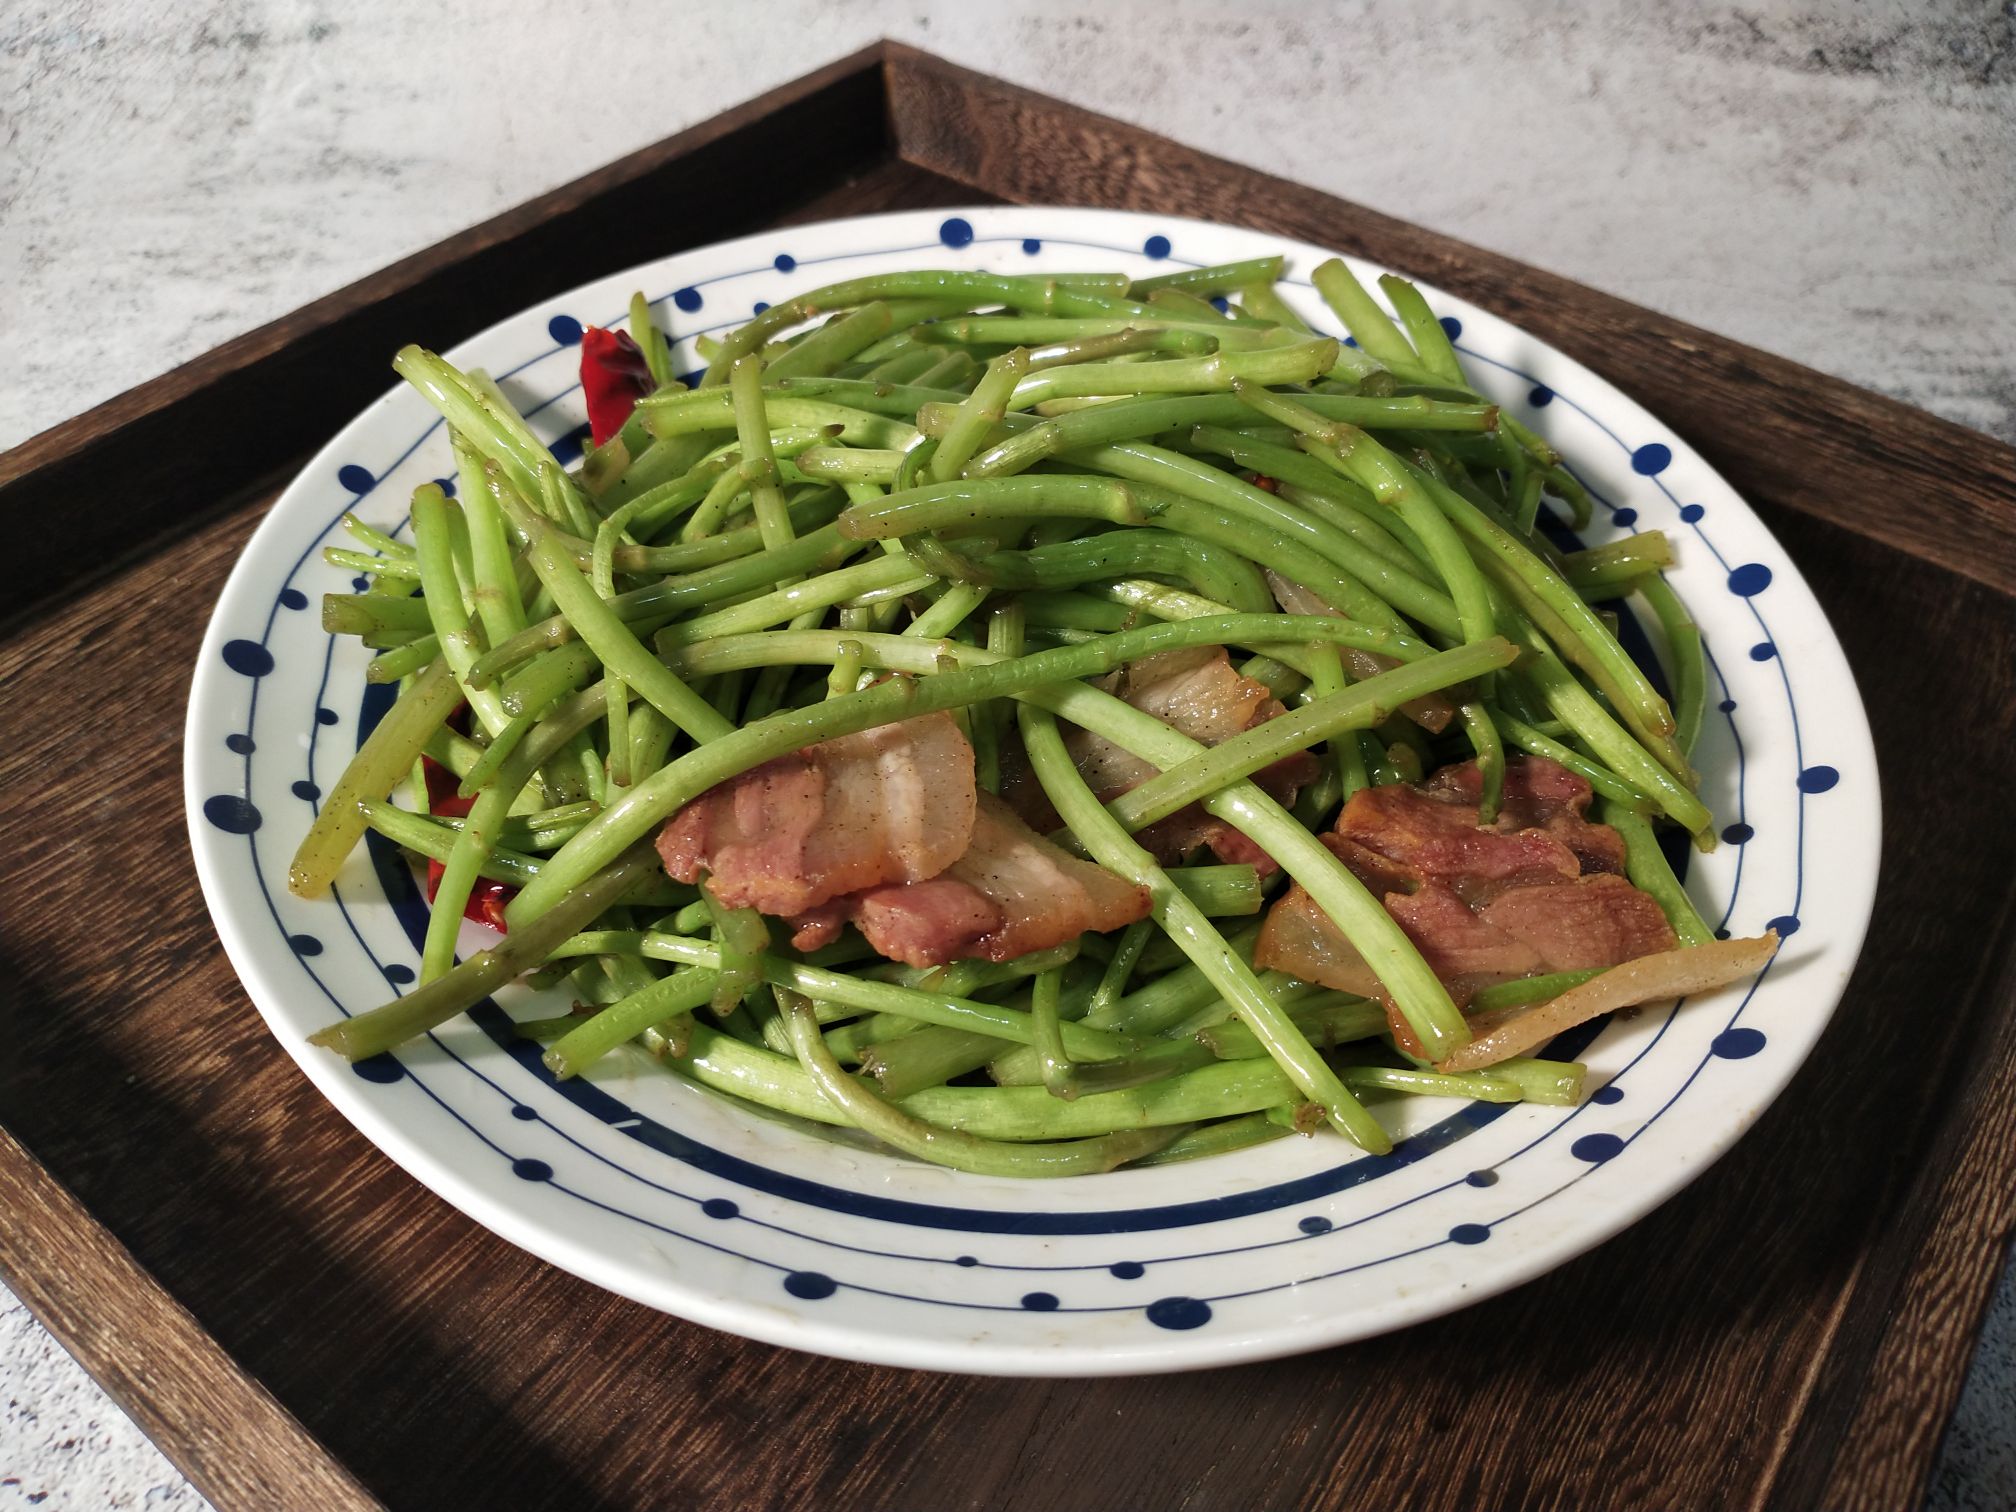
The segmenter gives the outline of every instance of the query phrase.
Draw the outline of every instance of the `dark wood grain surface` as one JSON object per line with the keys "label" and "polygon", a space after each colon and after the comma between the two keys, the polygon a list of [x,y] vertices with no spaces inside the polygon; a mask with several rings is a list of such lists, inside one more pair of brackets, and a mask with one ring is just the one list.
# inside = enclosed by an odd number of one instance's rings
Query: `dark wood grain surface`
{"label": "dark wood grain surface", "polygon": [[[1154,207],[1275,228],[1402,266],[1529,325],[1649,404],[1723,469],[1787,542],[1841,631],[1873,720],[1891,830],[1870,948],[1810,1069],[1727,1158],[1651,1217],[1601,1249],[1506,1297],[1394,1336],[1285,1362],[1182,1377],[1061,1382],[969,1380],[826,1361],[710,1333],[604,1294],[505,1245],[406,1178],[326,1106],[267,1035],[224,960],[196,892],[179,799],[181,706],[208,609],[285,466],[322,435],[219,472],[243,383],[296,381],[288,322],[257,334],[232,362],[192,368],[72,425],[112,456],[162,444],[149,414],[210,465],[169,464],[134,528],[152,535],[133,558],[16,622],[0,650],[0,828],[15,864],[1,872],[0,1119],[28,1153],[0,1144],[1,1271],[221,1507],[346,1506],[345,1474],[395,1508],[1129,1508],[1911,1505],[1951,1405],[2012,1217],[2016,1072],[2006,798],[2016,737],[2016,456],[1979,436],[1586,290],[896,49],[831,71],[649,157],[652,174],[728,173],[784,117],[831,122],[833,158],[782,201],[738,201],[729,220],[614,229],[600,254],[609,267],[763,223],[873,208],[1025,198]],[[604,265],[539,278],[535,261],[602,192],[572,185],[540,216],[482,228],[415,261],[439,275],[488,256],[498,304],[471,296],[440,318],[443,342]],[[294,318],[334,367],[317,381],[375,393],[391,348],[436,317],[408,264]],[[61,447],[0,460],[0,500],[38,498]]]}

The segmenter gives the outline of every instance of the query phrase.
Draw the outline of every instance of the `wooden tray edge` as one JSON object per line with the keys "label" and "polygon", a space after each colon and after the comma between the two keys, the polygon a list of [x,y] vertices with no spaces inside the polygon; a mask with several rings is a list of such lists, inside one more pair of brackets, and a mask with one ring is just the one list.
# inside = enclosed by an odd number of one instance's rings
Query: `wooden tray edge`
{"label": "wooden tray edge", "polygon": [[[193,1484],[220,1507],[314,1506],[329,1512],[379,1512],[383,1505],[298,1420],[225,1352],[204,1328],[42,1164],[5,1129],[0,1129],[0,1208],[9,1218],[0,1228],[0,1276],[40,1321]],[[118,1297],[117,1314],[99,1301]]]}

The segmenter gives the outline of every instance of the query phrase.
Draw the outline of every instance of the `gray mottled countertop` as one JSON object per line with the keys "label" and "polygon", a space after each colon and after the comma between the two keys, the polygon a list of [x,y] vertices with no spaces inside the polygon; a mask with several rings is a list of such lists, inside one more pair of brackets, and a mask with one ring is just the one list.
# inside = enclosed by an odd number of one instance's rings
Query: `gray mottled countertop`
{"label": "gray mottled countertop", "polygon": [[[170,8],[135,0],[14,0],[0,15],[0,448],[473,222],[885,35],[1591,283],[2016,442],[2016,0],[1847,4],[1762,0],[1745,6],[1227,3],[789,3],[664,7],[590,0],[552,9],[504,0],[235,0]],[[205,1504],[11,1298],[0,1296],[0,1508],[200,1508]],[[2016,1506],[2016,1296],[2006,1280],[1932,1486],[1935,1509]],[[592,79],[593,109],[571,107]]]}

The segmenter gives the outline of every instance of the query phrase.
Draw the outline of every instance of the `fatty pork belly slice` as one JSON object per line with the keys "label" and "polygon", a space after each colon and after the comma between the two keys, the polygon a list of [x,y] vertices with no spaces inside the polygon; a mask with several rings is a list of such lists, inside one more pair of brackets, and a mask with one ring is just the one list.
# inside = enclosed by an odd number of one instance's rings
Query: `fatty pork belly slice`
{"label": "fatty pork belly slice", "polygon": [[668,874],[689,884],[705,873],[721,903],[789,918],[841,896],[882,884],[916,882],[937,876],[966,852],[974,832],[976,797],[973,750],[950,713],[938,712],[814,744],[741,773],[686,804],[667,822],[656,843]]}
{"label": "fatty pork belly slice", "polygon": [[[1478,825],[1476,764],[1443,770],[1421,786],[1389,785],[1355,793],[1324,843],[1377,895],[1454,997],[1463,1002],[1482,986],[1542,972],[1605,967],[1674,947],[1676,938],[1657,903],[1622,877],[1623,844],[1614,831],[1583,819],[1590,791],[1581,778],[1542,758],[1510,763],[1502,812],[1492,826]],[[1298,884],[1271,911],[1256,952],[1256,963],[1343,990],[1385,997],[1366,962]]]}
{"label": "fatty pork belly slice", "polygon": [[1109,932],[1148,916],[1149,892],[1094,864],[1075,858],[1027,826],[1000,800],[982,791],[978,797],[970,847],[937,877],[906,884],[877,886],[839,898],[794,920],[793,946],[805,951],[830,942],[849,921],[881,955],[915,966],[933,966],[964,957],[1003,961],[1068,942],[1085,932]]}
{"label": "fatty pork belly slice", "polygon": [[[1207,747],[1215,745],[1285,712],[1266,686],[1236,671],[1223,647],[1199,647],[1154,654],[1134,661],[1095,684]],[[1190,805],[1139,831],[1135,839],[1162,863],[1173,864],[1207,844],[1224,862],[1255,864],[1265,875],[1277,869],[1273,859],[1230,825]],[[1159,769],[1101,736],[1080,728],[1067,733],[1067,747],[1082,777],[1102,801],[1109,801],[1154,776]],[[1255,774],[1254,779],[1270,796],[1287,805],[1319,771],[1315,757],[1300,751]]]}

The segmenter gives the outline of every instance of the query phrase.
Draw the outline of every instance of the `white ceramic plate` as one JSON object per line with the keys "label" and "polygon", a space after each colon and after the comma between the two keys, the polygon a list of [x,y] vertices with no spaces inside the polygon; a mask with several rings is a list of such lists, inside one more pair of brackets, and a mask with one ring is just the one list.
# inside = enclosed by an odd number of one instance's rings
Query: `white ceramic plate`
{"label": "white ceramic plate", "polygon": [[[1591,539],[1662,527],[1683,554],[1674,582],[1703,628],[1712,660],[1710,718],[1696,759],[1729,843],[1693,865],[1688,884],[1707,918],[1745,936],[1775,924],[1787,945],[1760,981],[1605,1027],[1582,1051],[1594,1096],[1574,1110],[1413,1100],[1384,1111],[1399,1137],[1393,1156],[1367,1159],[1328,1135],[1181,1166],[1048,1183],[979,1179],[828,1141],[745,1113],[625,1051],[589,1080],[556,1086],[505,1018],[558,1010],[518,989],[406,1050],[354,1067],[304,1041],[323,1022],[369,1008],[412,982],[423,915],[403,870],[357,853],[330,897],[304,902],[284,890],[289,853],[386,696],[365,689],[364,652],[319,630],[317,596],[351,586],[319,557],[346,509],[399,529],[414,486],[452,471],[443,428],[416,394],[392,389],[315,457],[255,533],[221,597],[194,679],[186,745],[186,793],[197,870],[227,951],[269,1026],[335,1106],[410,1173],[500,1235],[601,1286],[707,1325],[798,1349],[938,1370],[1051,1376],[1177,1370],[1298,1352],[1403,1326],[1507,1289],[1601,1242],[1697,1176],[1753,1122],[1806,1057],[1848,980],[1872,904],[1878,861],[1878,780],[1865,717],[1841,650],[1799,573],[1745,504],[1679,437],[1601,378],[1485,311],[1429,291],[1478,384],[1560,447],[1607,508]],[[692,368],[691,337],[740,324],[756,309],[831,280],[900,267],[1153,272],[1286,251],[1289,297],[1319,330],[1336,326],[1304,281],[1324,250],[1190,220],[1085,210],[987,208],[873,217],[779,231],[686,253],[574,290],[496,326],[449,355],[495,373],[546,438],[574,437],[585,417],[575,376],[582,324],[620,325],[632,289],[643,287]]]}

